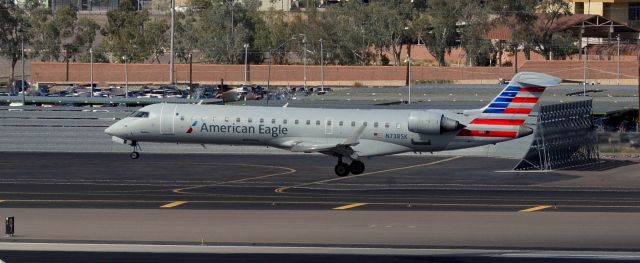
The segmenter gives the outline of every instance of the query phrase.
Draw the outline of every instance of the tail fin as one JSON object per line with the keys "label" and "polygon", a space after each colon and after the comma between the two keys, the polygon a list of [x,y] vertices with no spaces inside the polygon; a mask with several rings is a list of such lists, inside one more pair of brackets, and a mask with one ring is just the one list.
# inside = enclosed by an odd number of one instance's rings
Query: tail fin
{"label": "tail fin", "polygon": [[546,87],[558,86],[561,82],[561,79],[547,74],[530,72],[522,72],[515,75],[507,86],[487,105],[483,109],[468,111],[475,118],[470,121],[467,129],[462,130],[457,136],[491,137],[520,137],[525,136],[531,133],[531,129],[523,126],[526,118],[537,104]]}
{"label": "tail fin", "polygon": [[515,75],[507,86],[486,106],[481,110],[481,115],[506,115],[500,117],[506,117],[510,119],[518,119],[523,116],[517,116],[523,114],[528,115],[533,109],[538,102],[546,87],[558,86],[562,80],[553,76],[542,73],[528,72],[522,72]]}

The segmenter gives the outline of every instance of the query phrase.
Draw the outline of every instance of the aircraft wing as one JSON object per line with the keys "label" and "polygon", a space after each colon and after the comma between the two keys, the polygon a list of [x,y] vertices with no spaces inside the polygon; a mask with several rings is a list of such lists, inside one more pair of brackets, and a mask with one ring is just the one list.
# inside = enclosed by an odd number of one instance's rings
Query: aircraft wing
{"label": "aircraft wing", "polygon": [[360,138],[362,135],[366,126],[362,126],[357,129],[354,132],[351,136],[343,140],[335,138],[328,139],[326,138],[309,138],[305,137],[297,138],[290,138],[284,141],[278,143],[280,147],[287,149],[293,152],[304,152],[309,153],[314,152],[318,152],[326,154],[338,154],[344,156],[348,156],[354,159],[358,157],[357,153],[353,150],[352,146],[358,145],[360,142]]}

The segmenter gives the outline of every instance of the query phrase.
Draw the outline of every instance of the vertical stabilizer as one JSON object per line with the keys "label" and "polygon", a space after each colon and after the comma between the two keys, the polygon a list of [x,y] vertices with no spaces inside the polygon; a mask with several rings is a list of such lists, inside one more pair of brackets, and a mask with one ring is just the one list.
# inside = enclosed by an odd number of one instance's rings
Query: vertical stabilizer
{"label": "vertical stabilizer", "polygon": [[546,88],[556,86],[561,83],[561,79],[547,74],[531,72],[522,72],[515,75],[507,86],[487,105],[484,108],[474,111],[473,118],[467,126],[467,128],[460,131],[458,136],[486,137],[517,138],[531,134],[532,130],[530,128],[523,126],[527,117],[538,103],[539,100]]}

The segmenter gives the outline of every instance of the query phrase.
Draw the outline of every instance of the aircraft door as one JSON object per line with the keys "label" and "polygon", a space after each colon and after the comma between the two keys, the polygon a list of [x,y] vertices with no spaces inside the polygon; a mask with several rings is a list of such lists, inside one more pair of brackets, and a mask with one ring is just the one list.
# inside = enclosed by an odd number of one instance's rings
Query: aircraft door
{"label": "aircraft door", "polygon": [[328,135],[332,135],[333,133],[333,128],[334,122],[333,118],[325,118],[325,134]]}
{"label": "aircraft door", "polygon": [[167,104],[165,102],[162,106],[160,122],[160,128],[161,134],[166,135],[173,135],[174,133],[174,127],[176,116],[176,105],[172,104]]}

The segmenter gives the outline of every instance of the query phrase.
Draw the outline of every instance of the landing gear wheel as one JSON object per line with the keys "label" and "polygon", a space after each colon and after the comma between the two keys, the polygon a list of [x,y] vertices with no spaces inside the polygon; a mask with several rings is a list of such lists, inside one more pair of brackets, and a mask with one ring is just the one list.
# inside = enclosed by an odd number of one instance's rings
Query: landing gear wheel
{"label": "landing gear wheel", "polygon": [[346,163],[339,162],[335,167],[335,169],[334,170],[337,176],[342,177],[347,176],[350,172],[349,165],[345,164]]}
{"label": "landing gear wheel", "polygon": [[355,160],[350,164],[349,168],[350,172],[355,175],[361,174],[365,171],[365,167],[364,163],[360,161]]}
{"label": "landing gear wheel", "polygon": [[138,159],[140,155],[138,152],[135,151],[131,153],[130,156],[131,159]]}

